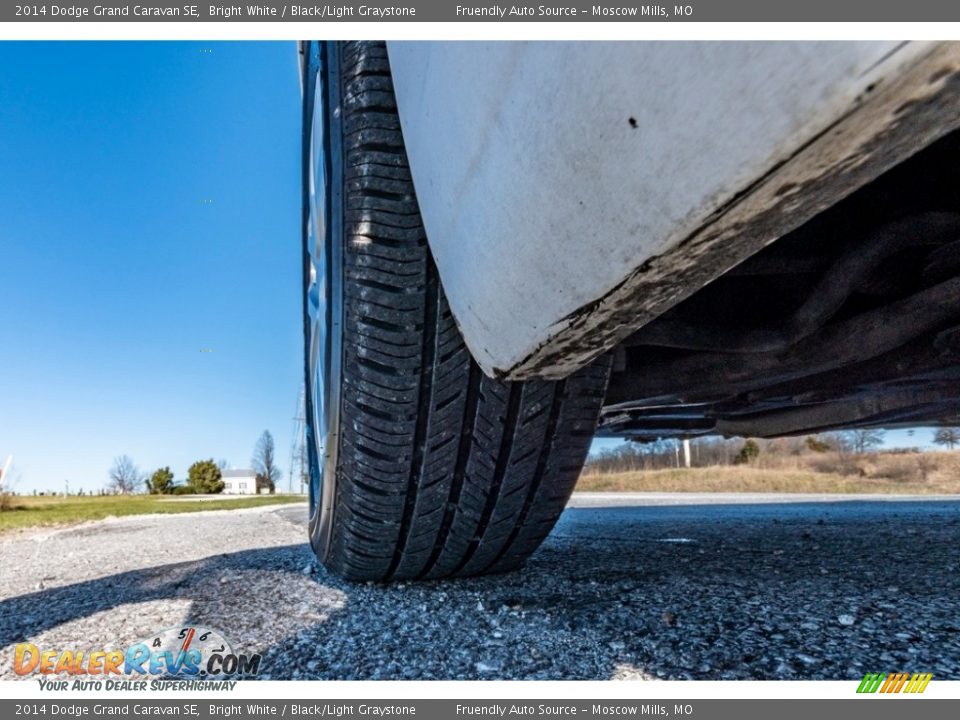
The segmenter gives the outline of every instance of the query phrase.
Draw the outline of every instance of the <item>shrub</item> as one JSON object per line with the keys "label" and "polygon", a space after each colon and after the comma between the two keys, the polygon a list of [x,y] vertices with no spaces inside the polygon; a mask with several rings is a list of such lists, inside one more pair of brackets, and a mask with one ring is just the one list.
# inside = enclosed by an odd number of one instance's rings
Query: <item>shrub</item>
{"label": "shrub", "polygon": [[832,449],[830,444],[820,439],[816,436],[808,436],[805,440],[806,447],[813,452],[820,453],[824,453],[828,452]]}
{"label": "shrub", "polygon": [[192,488],[194,493],[209,494],[213,494],[220,493],[224,487],[221,471],[217,464],[211,459],[198,461],[191,465],[188,471],[188,485]]}
{"label": "shrub", "polygon": [[831,473],[846,476],[863,476],[866,474],[864,469],[860,467],[855,459],[849,455],[844,453],[837,452],[835,453],[825,453],[812,458],[809,461],[810,467],[817,472],[824,473]]}
{"label": "shrub", "polygon": [[907,454],[891,454],[877,458],[876,477],[904,483],[921,481],[925,483],[929,480],[931,473],[937,469],[936,459],[918,452]]}
{"label": "shrub", "polygon": [[760,448],[757,442],[751,439],[747,439],[741,448],[735,459],[735,464],[748,464],[753,462],[760,455]]}
{"label": "shrub", "polygon": [[174,475],[167,466],[156,470],[147,482],[147,487],[150,494],[170,494],[173,490],[173,483]]}
{"label": "shrub", "polygon": [[265,493],[270,494],[275,494],[275,483],[268,477],[261,473],[256,473],[256,490],[257,494]]}

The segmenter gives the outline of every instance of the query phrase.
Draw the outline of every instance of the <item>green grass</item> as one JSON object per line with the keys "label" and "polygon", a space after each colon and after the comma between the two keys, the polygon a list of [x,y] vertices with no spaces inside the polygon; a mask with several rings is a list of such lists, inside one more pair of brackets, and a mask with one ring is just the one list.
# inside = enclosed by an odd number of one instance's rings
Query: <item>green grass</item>
{"label": "green grass", "polygon": [[9,508],[0,510],[0,532],[27,527],[74,524],[111,517],[158,513],[162,514],[183,513],[210,510],[226,510],[256,507],[267,505],[303,502],[305,497],[295,495],[270,495],[203,500],[196,500],[186,496],[135,495],[131,496],[87,496],[83,497],[27,496],[12,496],[8,498]]}

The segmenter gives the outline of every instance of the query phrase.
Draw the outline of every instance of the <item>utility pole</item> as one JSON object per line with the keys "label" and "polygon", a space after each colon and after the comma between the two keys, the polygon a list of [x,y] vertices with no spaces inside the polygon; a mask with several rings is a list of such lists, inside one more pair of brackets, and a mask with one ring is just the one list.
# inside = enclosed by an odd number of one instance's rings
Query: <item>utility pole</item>
{"label": "utility pole", "polygon": [[293,490],[294,473],[297,472],[299,476],[300,495],[305,492],[305,419],[305,387],[302,385],[298,398],[296,413],[293,419],[293,430],[291,442],[291,448],[288,485],[288,492],[292,494]]}
{"label": "utility pole", "polygon": [[683,449],[684,465],[687,469],[691,467],[691,454],[690,441],[688,437],[684,437],[682,441]]}
{"label": "utility pole", "polygon": [[300,490],[300,494],[305,494],[306,490],[306,456],[305,433],[301,434],[299,458]]}
{"label": "utility pole", "polygon": [[0,473],[0,493],[3,492],[6,479],[13,461],[13,457],[11,454],[7,459],[2,470]]}

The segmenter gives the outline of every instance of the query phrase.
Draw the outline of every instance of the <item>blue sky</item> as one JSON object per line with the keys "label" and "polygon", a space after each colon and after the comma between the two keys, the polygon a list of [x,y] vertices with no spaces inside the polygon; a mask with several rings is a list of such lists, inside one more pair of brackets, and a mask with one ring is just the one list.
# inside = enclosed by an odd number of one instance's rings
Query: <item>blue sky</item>
{"label": "blue sky", "polygon": [[0,390],[0,461],[13,452],[21,492],[50,489],[103,487],[113,457],[126,452],[145,470],[169,464],[181,481],[190,463],[200,458],[226,458],[236,467],[248,467],[255,440],[265,428],[274,432],[283,471],[288,470],[291,433],[301,379],[299,264],[299,84],[294,43],[20,43],[0,42]]}

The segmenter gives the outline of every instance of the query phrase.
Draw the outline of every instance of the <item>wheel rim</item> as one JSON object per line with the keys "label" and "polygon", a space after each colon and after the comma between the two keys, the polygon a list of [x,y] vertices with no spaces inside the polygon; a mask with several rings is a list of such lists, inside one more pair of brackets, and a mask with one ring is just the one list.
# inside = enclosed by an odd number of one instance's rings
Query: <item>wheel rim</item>
{"label": "wheel rim", "polygon": [[311,216],[308,243],[309,282],[306,301],[310,331],[308,346],[309,359],[310,395],[312,410],[308,419],[309,440],[314,450],[312,454],[309,490],[311,520],[319,510],[322,493],[324,465],[319,459],[325,457],[328,440],[329,426],[327,419],[327,411],[329,407],[329,383],[328,374],[330,348],[327,317],[329,284],[326,279],[328,267],[322,241],[318,242],[314,202],[311,196]]}
{"label": "wheel rim", "polygon": [[305,192],[309,210],[305,235],[306,295],[304,304],[307,324],[306,363],[307,401],[306,426],[309,474],[309,522],[311,543],[321,560],[326,556],[332,521],[337,442],[339,425],[340,369],[342,345],[341,318],[342,209],[340,205],[340,189],[337,180],[341,174],[338,84],[336,80],[336,43],[311,44],[318,64],[313,90],[307,101],[312,101],[310,131],[306,150],[308,154]]}

